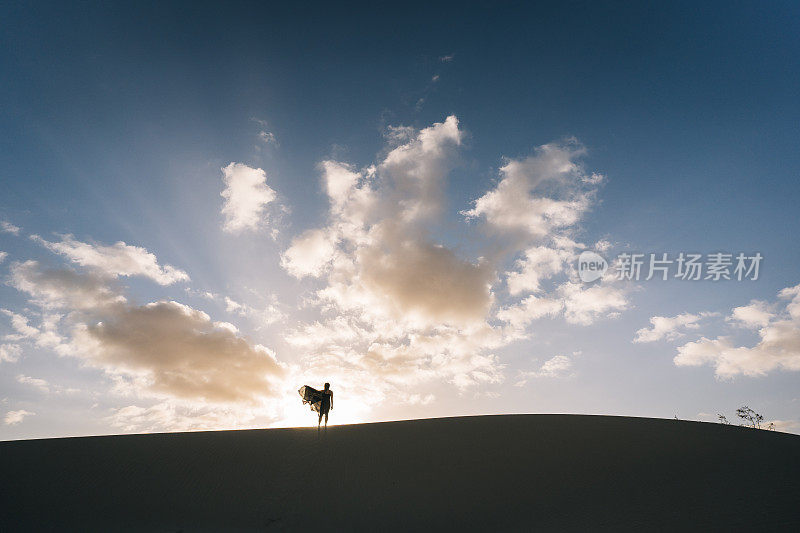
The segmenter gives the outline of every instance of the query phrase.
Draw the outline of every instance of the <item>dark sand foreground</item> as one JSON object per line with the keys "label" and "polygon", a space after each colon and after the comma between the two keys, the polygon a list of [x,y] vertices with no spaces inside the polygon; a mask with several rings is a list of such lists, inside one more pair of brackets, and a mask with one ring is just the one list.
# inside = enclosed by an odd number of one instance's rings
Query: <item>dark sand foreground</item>
{"label": "dark sand foreground", "polygon": [[332,427],[318,438],[316,429],[285,429],[74,438],[0,443],[0,531],[265,531],[328,527],[330,531],[687,531],[800,531],[800,436],[714,424],[654,419],[559,415],[510,415],[437,419]]}

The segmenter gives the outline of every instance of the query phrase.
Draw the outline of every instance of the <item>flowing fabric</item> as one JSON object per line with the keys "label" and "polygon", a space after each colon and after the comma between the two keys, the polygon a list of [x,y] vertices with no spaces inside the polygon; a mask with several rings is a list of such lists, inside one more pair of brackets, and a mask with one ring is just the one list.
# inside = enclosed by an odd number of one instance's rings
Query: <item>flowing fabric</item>
{"label": "flowing fabric", "polygon": [[312,411],[320,412],[323,400],[323,392],[309,386],[303,385],[298,391],[302,399],[304,405],[309,403]]}

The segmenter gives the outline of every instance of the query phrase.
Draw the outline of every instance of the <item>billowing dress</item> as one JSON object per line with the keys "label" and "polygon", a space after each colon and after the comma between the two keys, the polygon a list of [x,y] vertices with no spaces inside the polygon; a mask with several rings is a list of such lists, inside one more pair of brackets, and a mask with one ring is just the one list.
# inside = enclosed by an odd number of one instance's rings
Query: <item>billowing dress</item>
{"label": "billowing dress", "polygon": [[324,399],[325,393],[304,384],[298,391],[304,404],[310,404],[311,409],[319,413],[322,408],[322,404],[325,398]]}

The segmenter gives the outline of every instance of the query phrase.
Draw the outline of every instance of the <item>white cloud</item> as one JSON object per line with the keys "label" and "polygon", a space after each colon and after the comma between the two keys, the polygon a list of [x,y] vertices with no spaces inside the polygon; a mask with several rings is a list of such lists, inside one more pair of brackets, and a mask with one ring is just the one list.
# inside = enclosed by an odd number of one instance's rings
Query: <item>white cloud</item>
{"label": "white cloud", "polygon": [[704,337],[697,341],[687,343],[679,347],[674,361],[677,366],[698,366],[708,364],[714,366],[716,375],[721,378],[730,378],[739,374],[750,376],[759,376],[775,370],[800,371],[800,285],[782,289],[778,296],[782,300],[788,300],[783,309],[776,312],[767,318],[763,313],[767,306],[763,302],[751,303],[748,310],[732,313],[733,318],[748,325],[764,324],[758,331],[759,341],[752,346],[737,346],[729,337],[723,336],[712,339]]}
{"label": "white cloud", "polygon": [[285,371],[269,348],[252,344],[238,336],[236,328],[227,323],[215,322],[203,312],[173,301],[160,301],[140,306],[128,304],[117,290],[90,274],[54,269],[43,269],[34,261],[17,265],[12,277],[12,285],[31,295],[32,300],[45,308],[60,307],[70,312],[70,335],[68,339],[60,338],[57,329],[59,315],[45,314],[42,329],[33,328],[13,313],[7,312],[17,323],[14,328],[41,344],[51,344],[59,354],[79,357],[88,364],[102,369],[116,381],[121,390],[131,390],[139,394],[190,402],[227,403],[256,403],[275,393],[273,381]]}
{"label": "white cloud", "polygon": [[7,425],[15,425],[21,423],[25,417],[34,415],[36,413],[25,410],[18,410],[16,411],[10,411],[5,415],[4,422]]}
{"label": "white cloud", "polygon": [[18,361],[21,354],[21,349],[19,345],[13,344],[0,344],[0,363],[5,362],[13,363]]}
{"label": "white cloud", "polygon": [[262,308],[258,307],[254,307],[245,303],[240,303],[226,296],[224,299],[227,312],[233,314],[250,319],[259,326],[264,326],[269,325],[284,319],[286,315],[280,308],[276,297],[274,294],[270,296],[268,304]]}
{"label": "white cloud", "polygon": [[[520,329],[541,318],[562,316],[568,323],[588,325],[601,318],[616,318],[628,305],[626,289],[610,280],[592,284],[579,283],[575,267],[578,255],[586,246],[573,240],[580,220],[592,206],[599,184],[605,179],[601,174],[587,172],[579,161],[586,151],[575,139],[561,143],[552,143],[539,147],[532,156],[522,159],[509,159],[500,170],[501,178],[496,187],[476,200],[473,209],[462,212],[466,217],[480,219],[485,229],[512,251],[522,250],[512,270],[505,273],[510,296],[524,296],[523,300],[503,306],[496,317]],[[605,250],[611,244],[606,241],[598,241],[594,247]]]}
{"label": "white cloud", "polygon": [[735,346],[728,337],[720,337],[709,339],[704,337],[697,341],[688,343],[678,348],[678,354],[674,359],[675,364],[679,366],[698,366],[709,364],[715,367],[716,376],[723,378],[729,378],[739,374],[751,376],[764,375],[768,372],[780,368],[787,370],[800,370],[800,353],[785,353],[779,348],[774,350],[760,342],[754,347]]}
{"label": "white cloud", "polygon": [[392,243],[387,248],[372,247],[362,250],[359,258],[362,269],[363,286],[370,294],[384,303],[384,308],[394,316],[414,317],[418,321],[430,324],[441,322],[453,324],[464,324],[483,320],[492,302],[490,287],[494,274],[492,266],[485,262],[474,263],[462,260],[451,250],[443,246],[410,240],[400,243]]}
{"label": "white cloud", "polygon": [[633,343],[643,343],[652,342],[664,339],[671,341],[683,335],[681,328],[694,329],[700,328],[698,322],[703,318],[711,315],[711,313],[703,313],[697,314],[683,313],[673,317],[669,317],[655,316],[650,318],[651,328],[644,328],[637,330]]}
{"label": "white cloud", "polygon": [[18,290],[29,294],[33,302],[45,308],[69,308],[81,310],[89,310],[125,302],[125,298],[120,293],[107,279],[94,273],[82,274],[66,269],[43,268],[37,261],[30,260],[23,263],[13,263],[10,268],[11,272],[9,284]]}
{"label": "white cloud", "polygon": [[277,140],[275,136],[272,132],[267,131],[263,130],[258,133],[258,138],[266,145],[277,144]]}
{"label": "white cloud", "polygon": [[607,240],[602,239],[598,241],[594,244],[594,249],[601,253],[604,252],[608,251],[612,246],[611,242]]}
{"label": "white cloud", "polygon": [[573,361],[570,357],[563,355],[557,355],[544,362],[540,368],[536,371],[524,372],[519,373],[519,379],[514,385],[520,387],[526,385],[530,378],[561,378],[569,376],[573,367]]}
{"label": "white cloud", "polygon": [[[268,130],[269,126],[268,121],[252,116],[250,120],[258,124],[261,128],[257,135],[258,139],[265,145],[278,145],[277,139],[274,133]],[[256,146],[257,150],[261,147]]]}
{"label": "white cloud", "polygon": [[63,235],[60,242],[49,242],[34,234],[31,238],[53,252],[63,255],[76,264],[93,269],[98,272],[111,277],[128,276],[141,276],[146,277],[161,285],[168,285],[180,281],[188,281],[189,277],[186,273],[170,265],[159,266],[156,256],[142,247],[132,246],[121,241],[109,246],[87,243],[76,240],[72,235]]}
{"label": "white cloud", "polygon": [[588,325],[601,318],[616,318],[620,311],[627,309],[628,305],[624,289],[613,284],[598,283],[590,286],[575,282],[568,282],[559,286],[557,292],[564,302],[564,314],[566,321],[575,324]]}
{"label": "white cloud", "polygon": [[11,234],[15,235],[19,235],[21,228],[7,221],[0,221],[0,231]]}
{"label": "white cloud", "polygon": [[564,303],[560,299],[547,297],[539,297],[532,294],[517,304],[498,310],[497,315],[498,319],[510,324],[518,329],[523,329],[533,321],[546,317],[554,317],[559,315],[564,307]]}
{"label": "white cloud", "polygon": [[400,319],[420,325],[434,325],[440,323],[462,323],[483,319],[491,303],[490,283],[494,275],[492,267],[485,262],[465,260],[446,247],[429,239],[426,228],[442,215],[444,181],[455,160],[455,149],[460,144],[462,135],[456,118],[451,116],[443,122],[413,133],[402,129],[403,135],[391,137],[402,142],[389,151],[378,165],[359,171],[344,163],[325,161],[320,166],[331,207],[327,227],[307,231],[295,239],[282,258],[282,265],[292,276],[326,276],[328,284],[317,296],[327,304],[349,312],[365,312],[375,320]]}
{"label": "white cloud", "polygon": [[289,331],[285,336],[285,340],[291,345],[306,349],[317,349],[327,345],[344,345],[357,342],[361,339],[369,339],[370,333],[366,326],[360,326],[356,320],[341,316],[337,316],[322,323],[318,321],[304,324],[294,330]]}
{"label": "white cloud", "polygon": [[243,305],[235,301],[228,297],[225,297],[226,309],[227,313],[234,313],[243,309]]}
{"label": "white cloud", "polygon": [[4,262],[8,255],[8,253],[4,251],[0,251],[0,263]]}
{"label": "white cloud", "polygon": [[770,423],[774,424],[775,430],[777,431],[789,433],[800,434],[800,420],[786,420],[774,419],[762,422],[762,428],[768,427]]}
{"label": "white cloud", "polygon": [[516,262],[519,270],[510,272],[507,274],[509,292],[514,295],[526,292],[541,292],[540,284],[542,279],[551,277],[563,271],[566,263],[575,255],[568,250],[541,246],[535,246],[526,250],[523,257]]}
{"label": "white cloud", "polygon": [[775,316],[766,302],[753,300],[748,305],[734,308],[730,316],[725,319],[729,321],[746,328],[758,328],[766,326]]}
{"label": "white cloud", "polygon": [[58,333],[58,324],[62,317],[61,315],[54,313],[47,313],[43,314],[39,328],[29,325],[29,318],[6,309],[0,309],[0,312],[10,317],[12,326],[17,333],[5,335],[4,339],[10,341],[16,341],[29,340],[35,342],[36,345],[42,347],[55,348],[59,346],[63,340]]}
{"label": "white cloud", "polygon": [[585,285],[578,282],[566,281],[549,294],[542,296],[532,295],[515,304],[497,311],[497,318],[517,328],[524,328],[533,321],[546,317],[563,316],[567,322],[580,325],[589,325],[599,319],[617,317],[620,311],[627,309],[628,305],[624,289],[613,284],[600,283],[589,285]]}
{"label": "white cloud", "polygon": [[553,377],[562,376],[568,372],[573,366],[572,361],[569,357],[562,355],[557,355],[544,363],[538,372],[538,376]]}
{"label": "white cloud", "polygon": [[46,380],[27,376],[21,374],[16,377],[16,381],[21,384],[28,385],[37,389],[45,393],[49,393],[50,389],[49,384]]}
{"label": "white cloud", "polygon": [[252,168],[244,164],[232,162],[222,169],[225,187],[220,194],[225,199],[221,211],[224,217],[223,231],[234,233],[245,231],[256,231],[267,224],[267,206],[276,199],[276,192],[266,184],[266,172],[260,168]]}
{"label": "white cloud", "polygon": [[[264,304],[260,305],[244,303],[237,301],[230,297],[207,291],[198,291],[187,287],[186,293],[206,300],[216,301],[225,305],[225,309],[227,313],[248,319],[256,326],[256,330],[260,329],[265,326],[284,320],[287,316],[276,294],[269,294],[264,297],[253,291]],[[234,330],[236,326],[231,325]]]}
{"label": "white cloud", "polygon": [[209,291],[204,291],[193,289],[190,287],[185,287],[184,291],[189,295],[201,298],[208,300],[215,301],[221,298],[220,295]]}
{"label": "white cloud", "polygon": [[28,340],[32,341],[38,346],[48,348],[58,348],[64,340],[58,332],[58,325],[61,320],[62,316],[56,313],[43,313],[41,322],[38,328],[30,325],[28,317],[13,312],[7,309],[0,309],[1,312],[11,318],[11,326],[17,332],[4,336],[5,340],[12,341],[17,341]]}
{"label": "white cloud", "polygon": [[4,337],[8,340],[16,341],[28,338],[34,338],[39,334],[39,330],[29,324],[29,319],[24,316],[7,309],[0,309],[1,312],[9,317],[12,327],[17,333]]}
{"label": "white cloud", "polygon": [[255,402],[272,394],[272,380],[283,373],[273,351],[263,346],[250,344],[224,323],[215,323],[203,312],[173,301],[161,301],[139,306],[124,306],[105,316],[102,321],[79,326],[72,342],[73,353],[113,375],[120,376],[140,390],[149,390],[154,394],[196,401],[213,402]]}
{"label": "white cloud", "polygon": [[[317,278],[318,288],[308,300],[323,316],[286,332],[286,341],[309,354],[303,364],[339,379],[357,379],[359,384],[380,382],[376,396],[411,397],[409,389],[431,380],[446,381],[461,389],[502,382],[504,365],[492,351],[526,336],[524,329],[535,318],[558,315],[571,323],[586,324],[603,317],[611,317],[627,306],[623,290],[612,283],[586,286],[570,281],[579,245],[570,236],[582,214],[588,210],[601,176],[586,173],[575,160],[584,152],[577,143],[544,146],[531,159],[506,161],[498,188],[505,191],[510,181],[517,181],[528,203],[551,205],[541,212],[534,232],[529,218],[506,226],[500,212],[509,206],[489,209],[487,201],[479,200],[467,216],[480,217],[495,240],[512,242],[492,247],[492,253],[465,256],[435,239],[447,206],[444,196],[447,176],[457,163],[463,135],[455,116],[421,130],[405,127],[389,128],[386,134],[387,146],[379,162],[360,169],[342,162],[324,161],[319,165],[330,206],[327,223],[297,236],[282,257],[282,267],[293,276]],[[506,278],[512,296],[536,293],[515,304],[497,306],[496,287]],[[524,250],[513,271],[498,277],[498,267]],[[561,276],[553,290],[545,292],[544,281]],[[556,360],[546,367],[555,373]],[[505,202],[506,192],[494,196]]]}
{"label": "white cloud", "polygon": [[[406,127],[390,128],[386,135],[389,145],[380,162],[360,170],[343,162],[325,161],[319,165],[330,204],[328,223],[323,227],[307,231],[296,238],[282,257],[282,266],[295,277],[317,277],[324,286],[315,292],[312,304],[332,317],[302,325],[286,333],[286,341],[311,352],[305,364],[337,379],[351,380],[357,375],[360,384],[369,383],[376,375],[380,377],[380,396],[388,393],[413,398],[404,388],[432,379],[446,380],[461,388],[502,381],[501,364],[494,355],[482,352],[503,344],[504,330],[484,323],[493,303],[490,284],[496,279],[493,266],[483,259],[469,260],[430,238],[429,229],[439,223],[443,212],[445,179],[455,164],[462,134],[456,118],[452,117],[421,130]],[[339,375],[346,368],[348,376]]]}
{"label": "white cloud", "polygon": [[309,276],[317,277],[322,274],[334,256],[336,243],[332,241],[332,237],[327,231],[320,229],[312,229],[293,239],[291,247],[281,255],[281,266],[289,273],[298,278]]}
{"label": "white cloud", "polygon": [[594,187],[603,180],[593,174],[588,177],[576,159],[585,154],[585,149],[575,140],[560,144],[547,144],[539,147],[534,155],[521,160],[512,159],[499,169],[502,177],[495,188],[476,200],[473,209],[462,212],[469,218],[484,218],[489,227],[498,232],[517,232],[539,238],[545,237],[560,229],[574,225],[590,207],[594,194]]}

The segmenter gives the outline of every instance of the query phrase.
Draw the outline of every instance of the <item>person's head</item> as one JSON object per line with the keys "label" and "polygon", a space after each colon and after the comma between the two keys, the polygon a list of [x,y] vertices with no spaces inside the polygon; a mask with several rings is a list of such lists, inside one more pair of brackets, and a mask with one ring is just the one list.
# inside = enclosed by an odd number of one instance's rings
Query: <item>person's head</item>
{"label": "person's head", "polygon": [[327,383],[327,381],[324,385],[324,389],[327,390],[330,388],[330,383]]}

